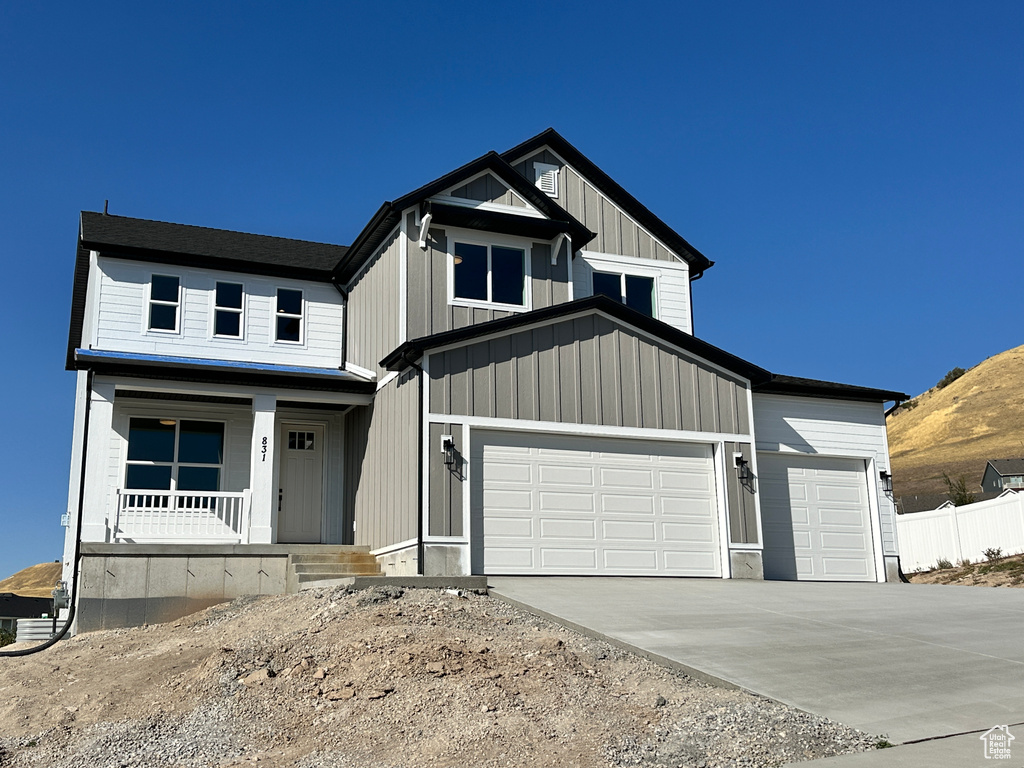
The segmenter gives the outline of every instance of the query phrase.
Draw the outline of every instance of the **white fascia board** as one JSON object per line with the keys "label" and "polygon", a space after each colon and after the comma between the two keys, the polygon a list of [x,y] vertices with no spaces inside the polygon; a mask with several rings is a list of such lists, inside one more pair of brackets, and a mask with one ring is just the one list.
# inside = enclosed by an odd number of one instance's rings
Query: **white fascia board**
{"label": "white fascia board", "polygon": [[281,400],[342,405],[364,405],[372,402],[373,395],[363,394],[276,388],[196,382],[183,382],[154,379],[96,376],[94,382],[111,383],[118,389],[174,394],[204,395],[226,397],[243,397],[250,398],[261,395],[274,396]]}
{"label": "white fascia board", "polygon": [[369,381],[376,381],[378,377],[376,373],[351,362],[347,361],[344,363],[345,370],[355,374]]}
{"label": "white fascia board", "polygon": [[545,145],[527,155],[517,158],[517,162],[522,162],[546,150],[566,167],[571,168],[576,175],[596,193],[610,202],[619,213],[631,221],[638,229],[646,234],[656,243],[673,255],[682,262],[686,264],[686,260],[673,249],[668,246],[637,221],[613,201],[576,168],[567,162],[549,146]]}
{"label": "white fascia board", "polygon": [[375,557],[400,551],[405,549],[409,549],[418,546],[418,539],[411,539],[409,540],[386,546],[375,550],[371,550],[369,553]]}
{"label": "white fascia board", "polygon": [[749,392],[751,388],[750,380],[737,373],[705,359],[697,354],[682,348],[619,319],[600,311],[589,310],[546,319],[516,327],[513,331],[498,332],[484,335],[442,346],[431,348],[430,353],[436,354],[505,336],[512,332],[519,332],[592,315],[597,315],[605,318],[616,324],[630,329],[639,336],[665,346],[722,374],[735,379],[743,384]]}
{"label": "white fascia board", "polygon": [[[452,197],[451,191],[467,185],[487,175],[491,175],[517,198],[521,201],[531,210],[539,214],[540,212],[512,188],[491,169],[487,168],[459,182],[451,187],[440,192],[434,197],[440,197],[445,199],[438,201],[443,202]],[[478,203],[482,201],[468,200],[472,203]],[[465,198],[453,198],[456,199],[461,199],[465,200]]]}
{"label": "white fascia board", "polygon": [[385,387],[392,381],[399,376],[399,371],[392,371],[383,378],[378,382],[376,391],[378,392]]}
{"label": "white fascia board", "polygon": [[476,210],[480,210],[511,214],[532,218],[547,219],[545,215],[533,208],[525,208],[503,204],[442,195],[436,195],[428,198],[428,200],[442,204],[468,208]]}
{"label": "white fascia board", "polygon": [[683,272],[689,272],[689,265],[685,262],[678,263],[659,261],[637,257],[617,255],[594,251],[582,250],[579,254],[591,263],[606,264],[610,266],[617,266],[626,265],[637,268],[637,270],[649,270],[653,272],[668,270]]}
{"label": "white fascia board", "polygon": [[505,431],[569,434],[594,437],[609,437],[659,441],[696,443],[708,445],[717,442],[734,442],[749,443],[751,436],[732,433],[708,432],[646,428],[622,427],[517,419],[434,413],[427,411],[425,417],[427,424],[452,423],[464,424],[472,428]]}

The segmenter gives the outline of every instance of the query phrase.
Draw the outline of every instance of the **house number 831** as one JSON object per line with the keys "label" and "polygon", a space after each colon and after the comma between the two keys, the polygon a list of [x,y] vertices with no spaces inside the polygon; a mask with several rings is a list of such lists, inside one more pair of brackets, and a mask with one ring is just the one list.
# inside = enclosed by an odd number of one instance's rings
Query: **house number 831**
{"label": "house number 831", "polygon": [[268,443],[268,439],[265,435],[262,439],[262,445],[261,449],[262,457],[262,461],[265,462],[266,461],[267,447]]}

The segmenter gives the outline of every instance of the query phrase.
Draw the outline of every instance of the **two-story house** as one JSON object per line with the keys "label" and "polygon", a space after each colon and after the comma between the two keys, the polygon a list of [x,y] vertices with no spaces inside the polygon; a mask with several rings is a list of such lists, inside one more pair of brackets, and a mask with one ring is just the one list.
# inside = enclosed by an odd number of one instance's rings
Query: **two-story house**
{"label": "two-story house", "polygon": [[693,336],[691,286],[714,264],[551,129],[502,154],[492,152],[382,207],[347,248],[94,213],[82,213],[67,365],[79,374],[64,575],[79,576],[79,628],[158,621],[237,594],[283,592],[294,585],[287,572],[297,553],[328,553],[341,546],[362,546],[391,574],[629,575],[884,581],[897,573],[892,504],[882,484],[889,468],[883,406],[903,393],[776,375]]}

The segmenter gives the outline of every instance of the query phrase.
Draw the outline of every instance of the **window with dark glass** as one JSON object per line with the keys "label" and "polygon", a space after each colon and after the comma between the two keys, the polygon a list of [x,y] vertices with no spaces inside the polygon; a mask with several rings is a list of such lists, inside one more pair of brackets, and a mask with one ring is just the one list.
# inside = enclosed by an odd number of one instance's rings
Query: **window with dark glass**
{"label": "window with dark glass", "polygon": [[148,327],[150,330],[171,331],[177,331],[180,303],[180,281],[178,277],[161,275],[151,275]]}
{"label": "window with dark glass", "polygon": [[214,335],[226,337],[238,338],[242,336],[243,288],[241,284],[222,282],[216,282],[215,294]]}
{"label": "window with dark glass", "polygon": [[592,278],[593,294],[598,295],[605,295],[623,303],[632,309],[651,317],[655,317],[655,300],[654,295],[655,279],[651,277],[594,271]]}
{"label": "window with dark glass", "polygon": [[302,319],[303,303],[301,290],[283,289],[278,289],[277,294],[276,329],[276,340],[290,342],[302,342]]}
{"label": "window with dark glass", "polygon": [[525,288],[526,279],[524,250],[510,247],[455,242],[453,253],[453,294],[455,298],[519,306],[526,306]]}
{"label": "window with dark glass", "polygon": [[132,418],[129,425],[128,450],[125,484],[126,489],[201,491],[216,491],[220,489],[221,472],[223,468],[224,423],[170,419]]}

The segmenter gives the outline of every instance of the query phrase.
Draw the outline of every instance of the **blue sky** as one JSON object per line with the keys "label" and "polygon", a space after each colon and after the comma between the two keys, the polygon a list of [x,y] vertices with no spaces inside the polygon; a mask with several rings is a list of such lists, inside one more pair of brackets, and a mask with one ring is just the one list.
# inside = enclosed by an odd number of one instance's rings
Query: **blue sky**
{"label": "blue sky", "polygon": [[112,213],[348,245],[378,206],[493,148],[501,152],[551,125],[717,264],[693,287],[697,335],[776,372],[920,393],[956,365],[967,367],[1024,341],[1019,317],[1024,165],[1024,4],[1015,2],[711,3],[595,3],[102,3],[5,4],[0,16],[0,216],[7,239],[0,388],[7,403],[0,453],[0,578],[32,563],[60,558],[70,451],[75,374],[63,371],[78,211],[109,206]]}

